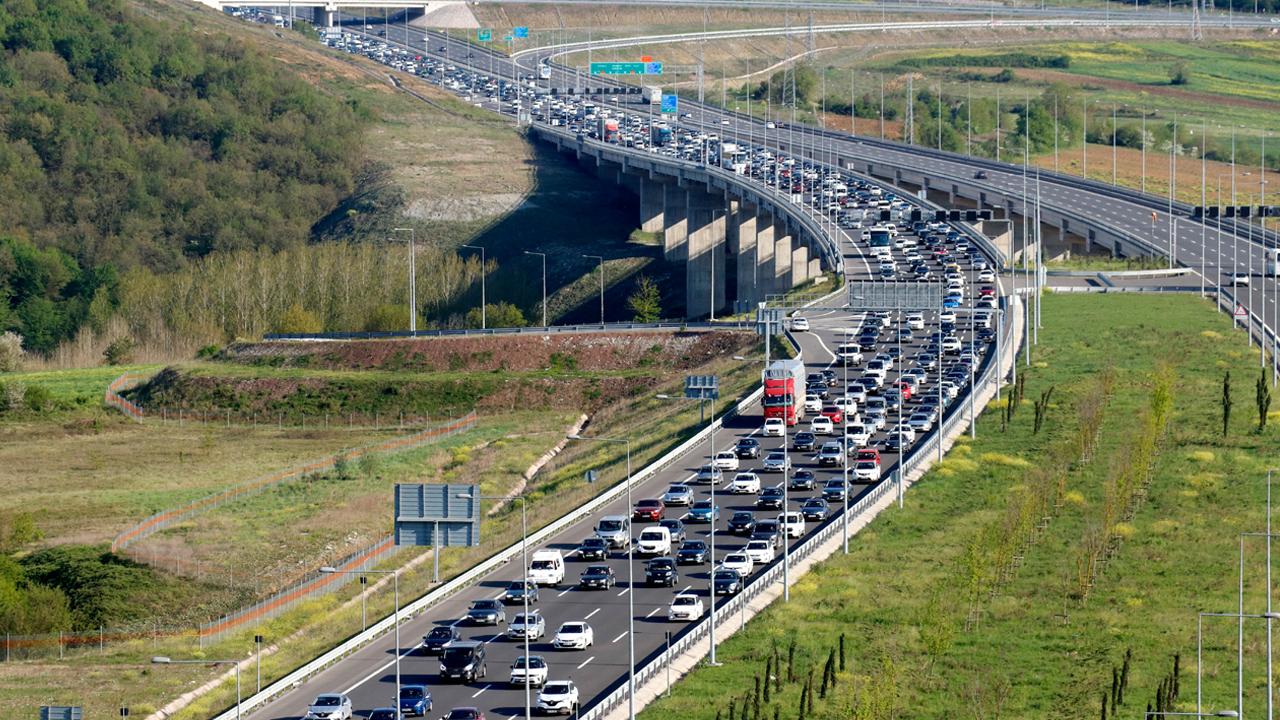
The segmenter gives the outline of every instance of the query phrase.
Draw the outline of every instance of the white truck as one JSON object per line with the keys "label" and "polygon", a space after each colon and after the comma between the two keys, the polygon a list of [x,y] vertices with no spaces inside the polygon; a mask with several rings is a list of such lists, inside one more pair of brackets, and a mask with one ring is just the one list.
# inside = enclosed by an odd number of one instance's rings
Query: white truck
{"label": "white truck", "polygon": [[565,565],[562,553],[558,550],[541,550],[534,553],[531,559],[529,571],[527,576],[529,580],[539,585],[553,586],[559,586],[565,575]]}
{"label": "white truck", "polygon": [[642,89],[642,97],[644,101],[652,105],[657,105],[661,103],[662,89],[658,86],[644,86]]}

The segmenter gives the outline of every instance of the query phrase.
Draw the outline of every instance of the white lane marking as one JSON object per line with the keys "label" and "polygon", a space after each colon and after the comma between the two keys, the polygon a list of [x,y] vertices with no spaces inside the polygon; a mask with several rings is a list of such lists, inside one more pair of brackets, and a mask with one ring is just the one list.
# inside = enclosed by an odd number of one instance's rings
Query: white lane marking
{"label": "white lane marking", "polygon": [[594,660],[594,656],[591,656],[577,666],[577,669],[581,669],[588,664]]}
{"label": "white lane marking", "polygon": [[627,631],[624,631],[621,633],[610,642],[615,643],[616,643],[620,640],[627,635]]}
{"label": "white lane marking", "polygon": [[693,586],[689,585],[682,589],[679,594],[683,594],[689,592]]}
{"label": "white lane marking", "polygon": [[472,698],[478,697],[481,694],[493,686],[491,685],[486,685],[472,695]]}
{"label": "white lane marking", "polygon": [[618,593],[617,596],[620,597],[626,594],[629,590],[629,588],[627,588]]}
{"label": "white lane marking", "polygon": [[652,611],[645,616],[646,618],[651,617],[658,612],[659,612],[660,608],[656,607],[652,610]]}
{"label": "white lane marking", "polygon": [[600,612],[601,608],[597,608],[590,613],[586,615],[584,619],[589,619],[593,616],[599,612]]}
{"label": "white lane marking", "polygon": [[571,587],[570,587],[557,594],[557,597],[561,597],[566,594],[570,592],[575,588]]}

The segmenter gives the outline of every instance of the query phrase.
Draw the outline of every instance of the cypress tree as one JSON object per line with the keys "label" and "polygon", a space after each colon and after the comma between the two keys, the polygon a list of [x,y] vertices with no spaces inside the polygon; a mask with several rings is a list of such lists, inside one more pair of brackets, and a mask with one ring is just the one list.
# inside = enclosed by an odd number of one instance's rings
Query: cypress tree
{"label": "cypress tree", "polygon": [[773,711],[773,720],[780,720],[780,707],[774,704]]}
{"label": "cypress tree", "polygon": [[765,703],[769,703],[771,698],[771,683],[770,681],[773,675],[772,657],[767,657],[763,691],[763,698]]}
{"label": "cypress tree", "polygon": [[833,647],[828,659],[828,665],[830,668],[830,686],[834,689],[837,683],[836,668],[835,650]]}
{"label": "cypress tree", "polygon": [[1127,689],[1132,652],[1132,648],[1127,648],[1121,670],[1119,701],[1123,705],[1124,694]]}
{"label": "cypress tree", "polygon": [[1172,691],[1172,697],[1175,701],[1179,694],[1180,682],[1179,678],[1180,674],[1180,654],[1175,652],[1173,666]]}
{"label": "cypress tree", "polygon": [[735,699],[731,698],[729,703],[728,714],[728,720],[735,720]]}
{"label": "cypress tree", "polygon": [[842,633],[839,636],[839,668],[840,672],[845,672],[846,668],[845,636],[846,634]]}
{"label": "cypress tree", "polygon": [[796,643],[793,638],[789,645],[787,660],[787,682],[791,683],[795,681],[794,668],[794,662]]}
{"label": "cypress tree", "polygon": [[1118,699],[1119,685],[1119,673],[1117,668],[1113,667],[1110,695],[1111,709],[1111,714],[1115,717]]}
{"label": "cypress tree", "polygon": [[753,720],[760,720],[761,683],[759,675],[753,678],[754,682],[754,689],[752,699],[752,712]]}

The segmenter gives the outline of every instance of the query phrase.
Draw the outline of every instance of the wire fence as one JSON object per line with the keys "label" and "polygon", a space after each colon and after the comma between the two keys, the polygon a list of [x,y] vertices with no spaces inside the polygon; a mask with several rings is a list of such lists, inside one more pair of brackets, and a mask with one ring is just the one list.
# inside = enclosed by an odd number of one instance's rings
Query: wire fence
{"label": "wire fence", "polygon": [[308,474],[332,469],[338,463],[351,461],[374,452],[402,451],[471,429],[476,423],[476,414],[473,410],[465,416],[440,423],[411,434],[376,443],[310,461],[295,467],[270,473],[205,496],[177,507],[160,511],[131,526],[116,536],[111,545],[111,552],[119,552],[155,533],[183,521],[210,511],[228,503],[262,491],[284,482],[300,478]]}

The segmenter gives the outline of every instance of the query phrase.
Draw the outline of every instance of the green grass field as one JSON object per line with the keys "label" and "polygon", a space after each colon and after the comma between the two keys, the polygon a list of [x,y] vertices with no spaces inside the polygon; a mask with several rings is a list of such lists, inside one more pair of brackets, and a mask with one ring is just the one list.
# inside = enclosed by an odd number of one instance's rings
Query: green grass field
{"label": "green grass field", "polygon": [[[849,556],[837,555],[797,582],[788,605],[777,602],[719,649],[720,668],[700,667],[644,714],[705,719],[726,716],[732,698],[740,709],[777,645],[784,660],[790,643],[796,641],[795,682],[784,682],[761,707],[763,716],[795,717],[804,679],[811,669],[817,694],[826,659],[843,634],[847,658],[834,689],[814,701],[802,718],[1098,717],[1100,700],[1131,647],[1132,667],[1120,717],[1138,717],[1180,653],[1180,710],[1193,709],[1196,611],[1235,608],[1237,532],[1263,530],[1264,477],[1277,449],[1274,430],[1254,434],[1253,381],[1258,377],[1257,356],[1209,305],[1192,297],[1050,296],[1046,299],[1041,343],[1034,351],[1023,404],[1004,433],[994,406],[980,418],[978,440],[962,443],[907,496],[905,510],[890,509],[855,539]],[[1067,475],[1063,498],[1009,577],[978,600],[974,615],[956,594],[939,593],[971,567],[964,554],[984,547],[979,534],[999,521],[1011,498],[1025,490],[1048,447],[1071,436],[1076,409],[1108,366],[1115,369],[1115,392],[1106,406],[1100,443],[1091,462],[1075,464]],[[1159,363],[1176,372],[1173,421],[1157,453],[1152,484],[1135,517],[1116,526],[1123,541],[1083,602],[1073,589],[1082,539],[1104,509],[1107,481],[1125,463]],[[1234,707],[1234,623],[1208,621],[1205,640],[1206,708]],[[1262,626],[1247,627],[1246,706],[1262,712]],[[1246,613],[1263,610],[1261,545],[1249,545]],[[1230,434],[1222,438],[1219,399],[1225,370],[1235,379]],[[1033,400],[1054,387],[1044,431],[1032,434]]]}

